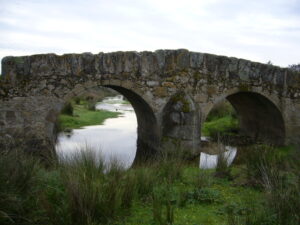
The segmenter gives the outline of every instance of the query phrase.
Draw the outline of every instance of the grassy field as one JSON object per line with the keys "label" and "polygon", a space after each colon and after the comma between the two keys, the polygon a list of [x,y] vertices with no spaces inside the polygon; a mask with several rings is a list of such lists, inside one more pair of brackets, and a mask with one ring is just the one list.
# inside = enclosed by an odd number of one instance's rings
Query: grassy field
{"label": "grassy field", "polygon": [[96,125],[100,125],[108,118],[115,118],[119,116],[121,114],[118,112],[113,112],[101,110],[89,110],[86,106],[86,104],[82,103],[84,104],[73,104],[73,115],[61,114],[59,117],[60,130],[71,129],[75,129],[80,128],[84,126]]}
{"label": "grassy field", "polygon": [[[251,153],[244,163],[230,167],[226,176],[220,176],[220,168],[215,170],[201,170],[196,166],[186,163],[174,154],[163,154],[162,157],[149,164],[124,170],[116,160],[109,165],[104,164],[103,160],[99,159],[90,151],[75,155],[71,161],[53,162],[53,166],[45,168],[37,159],[23,154],[19,151],[1,152],[0,163],[0,224],[7,225],[13,224],[24,225],[102,225],[181,225],[185,224],[218,225],[298,225],[300,221],[300,174],[299,163],[290,150],[286,149],[279,150],[265,146],[252,146]],[[281,151],[285,154],[276,154]]]}

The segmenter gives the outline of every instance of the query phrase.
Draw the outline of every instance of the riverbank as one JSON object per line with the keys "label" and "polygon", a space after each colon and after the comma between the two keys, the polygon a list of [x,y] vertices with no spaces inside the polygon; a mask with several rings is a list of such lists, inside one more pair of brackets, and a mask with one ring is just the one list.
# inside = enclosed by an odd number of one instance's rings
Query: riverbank
{"label": "riverbank", "polygon": [[180,225],[184,224],[227,225],[256,225],[260,224],[271,225],[299,225],[300,167],[291,150],[285,150],[277,155],[278,149],[263,146],[252,146],[251,153],[242,164],[229,167],[219,164],[216,170],[202,170],[195,166],[188,164],[180,158],[180,154],[163,154],[162,158],[156,160],[151,164],[124,170],[120,164],[116,161],[108,165],[85,148],[85,153],[74,156],[72,161],[53,162],[51,167],[45,168],[35,159],[15,151],[8,153],[1,152],[0,163],[0,222],[4,225],[12,224],[25,225],[43,224],[48,225],[99,225],[103,224],[110,225]]}
{"label": "riverbank", "polygon": [[73,111],[73,115],[61,114],[59,117],[59,122],[60,130],[75,129],[82,128],[80,127],[95,125],[99,125],[103,124],[104,121],[109,118],[115,118],[117,117],[122,113],[118,112],[114,112],[103,110],[96,110],[98,109],[93,110],[89,109],[86,102],[81,101],[81,104],[77,104],[74,102],[72,103]]}

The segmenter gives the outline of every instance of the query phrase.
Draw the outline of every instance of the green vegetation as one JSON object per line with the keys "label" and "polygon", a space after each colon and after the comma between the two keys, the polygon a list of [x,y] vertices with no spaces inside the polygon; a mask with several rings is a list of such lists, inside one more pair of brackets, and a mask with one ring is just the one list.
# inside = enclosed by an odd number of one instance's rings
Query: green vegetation
{"label": "green vegetation", "polygon": [[63,225],[98,225],[102,224],[117,225],[175,225],[190,224],[221,225],[298,225],[300,221],[300,168],[299,161],[295,158],[300,154],[289,149],[276,149],[266,146],[251,146],[247,152],[251,155],[251,159],[231,168],[231,179],[217,176],[217,170],[201,170],[181,160],[180,154],[171,154],[163,152],[152,164],[142,165],[126,170],[115,159],[109,164],[105,164],[101,157],[97,157],[90,150],[86,149],[71,158],[54,162],[51,167],[46,168],[36,159],[24,154],[20,151],[1,152],[0,163],[0,224],[6,225],[10,224],[27,225],[41,224],[46,225],[58,224]]}
{"label": "green vegetation", "polygon": [[[117,112],[113,112],[101,110],[94,110],[96,104],[92,104],[93,106],[87,101],[79,100],[75,99],[74,102],[66,104],[62,111],[62,113],[59,117],[59,126],[60,130],[73,129],[75,129],[80,128],[84,126],[95,125],[99,125],[103,123],[107,118],[116,118],[121,113]],[[80,104],[76,104],[76,102],[78,103]]]}
{"label": "green vegetation", "polygon": [[209,136],[213,138],[213,139],[217,139],[219,135],[220,136],[228,136],[237,134],[239,127],[238,119],[237,118],[236,113],[230,103],[226,101],[223,101],[215,106],[211,111],[207,117],[205,122],[202,128],[202,134],[205,136]]}
{"label": "green vegetation", "polygon": [[222,135],[230,134],[234,134],[238,128],[238,120],[230,115],[227,115],[227,116],[220,118],[215,118],[215,119],[204,123],[202,130],[203,135],[206,136],[216,137],[218,133]]}
{"label": "green vegetation", "polygon": [[[150,162],[138,165],[126,171],[118,160],[113,160],[108,164],[104,161],[102,156],[96,155],[92,149],[85,149],[69,158],[55,160],[46,167],[38,159],[23,153],[22,149],[14,149],[10,151],[0,151],[0,225],[7,225],[15,224],[22,225],[172,225],[189,225],[193,224],[214,225],[300,225],[300,168],[299,151],[294,147],[288,147],[276,148],[264,145],[252,145],[244,148],[237,164],[228,167],[225,157],[220,156],[216,169],[204,170],[184,160],[185,153],[179,149],[165,148]],[[74,99],[74,101],[65,107],[60,118],[62,126],[66,128],[72,128],[99,123],[106,113],[90,110],[86,100]],[[221,105],[208,116],[205,128],[210,135],[217,132],[227,132],[237,125],[235,113],[227,106]],[[107,113],[106,118],[113,116]]]}

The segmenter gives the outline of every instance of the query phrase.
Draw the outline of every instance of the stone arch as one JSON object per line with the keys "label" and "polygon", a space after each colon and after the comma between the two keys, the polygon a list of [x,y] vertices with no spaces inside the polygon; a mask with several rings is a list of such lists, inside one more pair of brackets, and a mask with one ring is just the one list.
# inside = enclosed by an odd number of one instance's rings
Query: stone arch
{"label": "stone arch", "polygon": [[92,83],[82,84],[81,86],[77,86],[64,97],[64,101],[66,102],[72,98],[85,92],[90,88],[101,87],[105,87],[110,88],[118,92],[124,96],[130,102],[134,109],[137,119],[138,128],[137,129],[137,148],[134,163],[144,161],[151,160],[156,153],[158,149],[160,143],[159,132],[157,120],[153,110],[151,106],[148,102],[142,95],[140,91],[135,91],[125,87],[133,87],[130,85],[123,85],[119,82],[104,82],[100,84]]}
{"label": "stone arch", "polygon": [[197,153],[200,142],[200,130],[198,129],[199,125],[199,117],[193,99],[189,95],[182,91],[175,93],[169,100],[163,109],[162,114],[162,138],[164,143],[172,143],[178,145],[182,148],[189,149],[192,154]]}
{"label": "stone arch", "polygon": [[284,119],[282,113],[275,103],[274,100],[268,97],[262,92],[248,91],[235,91],[231,90],[231,91],[218,98],[207,108],[205,114],[205,118],[209,112],[216,103],[222,100],[227,99],[231,104],[234,108],[237,113],[240,125],[240,130],[241,134],[251,137],[253,140],[275,145],[283,145],[285,142],[285,124]]}

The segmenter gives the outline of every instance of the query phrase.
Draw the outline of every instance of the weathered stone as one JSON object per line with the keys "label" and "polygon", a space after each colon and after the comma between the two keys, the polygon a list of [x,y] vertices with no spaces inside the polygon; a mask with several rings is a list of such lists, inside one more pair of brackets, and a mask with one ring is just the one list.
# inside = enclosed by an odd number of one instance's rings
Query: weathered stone
{"label": "weathered stone", "polygon": [[6,114],[6,120],[9,122],[15,122],[16,118],[15,112],[13,111],[7,111]]}
{"label": "weathered stone", "polygon": [[168,95],[167,89],[164,87],[158,87],[154,89],[154,91],[155,95],[160,97],[164,97]]}
{"label": "weathered stone", "polygon": [[175,88],[176,86],[171,82],[163,82],[162,85],[164,87]]}
{"label": "weathered stone", "polygon": [[157,81],[148,81],[147,80],[146,85],[150,87],[158,86],[159,84],[159,82]]}
{"label": "weathered stone", "polygon": [[21,57],[5,57],[2,61],[2,70],[4,78],[0,79],[0,136],[7,135],[30,145],[42,145],[36,149],[53,147],[55,138],[54,131],[54,124],[64,101],[98,86],[108,86],[119,92],[129,99],[135,109],[138,120],[138,146],[137,157],[143,157],[148,151],[152,154],[165,138],[191,147],[193,151],[199,147],[200,139],[200,128],[212,106],[218,102],[226,98],[234,105],[241,120],[242,131],[251,136],[259,137],[265,140],[276,144],[289,143],[300,144],[300,73],[277,67],[235,58],[192,52],[182,50],[158,50],[154,52],[124,52],[102,53],[94,55],[90,53],[78,54],[69,54],[58,56],[53,54],[37,55]]}

